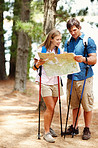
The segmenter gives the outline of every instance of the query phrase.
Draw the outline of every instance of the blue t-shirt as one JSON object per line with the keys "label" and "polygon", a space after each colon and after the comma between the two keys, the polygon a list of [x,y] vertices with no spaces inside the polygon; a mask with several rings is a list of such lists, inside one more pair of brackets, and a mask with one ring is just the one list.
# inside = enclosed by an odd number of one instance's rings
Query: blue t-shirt
{"label": "blue t-shirt", "polygon": [[[84,56],[84,48],[85,48],[83,43],[83,39],[85,35],[84,36],[84,32],[81,36],[80,35],[76,41],[75,40],[72,36],[69,43],[70,44],[67,44],[68,40],[66,40],[65,45],[65,47],[64,52],[73,53],[76,55],[80,55]],[[86,64],[82,62],[83,63],[79,63],[80,69],[81,71],[78,73],[74,73],[74,80],[83,80],[85,79],[85,75],[86,69],[87,64]],[[93,39],[89,38],[88,39],[87,52],[85,55],[85,57],[87,57],[87,53],[89,54],[92,53],[96,53],[96,45]],[[88,72],[87,77],[88,78],[93,76],[93,72],[92,67],[90,64]],[[71,79],[72,79],[72,74],[68,75],[68,78]]]}

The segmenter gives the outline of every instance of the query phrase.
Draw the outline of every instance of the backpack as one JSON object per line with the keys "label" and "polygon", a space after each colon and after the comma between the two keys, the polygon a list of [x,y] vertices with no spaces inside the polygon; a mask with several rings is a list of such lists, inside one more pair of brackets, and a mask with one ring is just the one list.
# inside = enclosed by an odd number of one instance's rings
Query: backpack
{"label": "backpack", "polygon": [[[42,50],[41,53],[46,53],[47,51],[46,47],[44,46],[42,46]],[[60,54],[60,49],[58,47],[58,53],[56,54]]]}
{"label": "backpack", "polygon": [[[88,39],[89,38],[91,37],[85,35],[83,39],[84,49],[84,57],[87,51]],[[67,42],[67,46],[68,46],[71,40],[71,37],[70,37]],[[87,54],[88,56],[88,53]]]}

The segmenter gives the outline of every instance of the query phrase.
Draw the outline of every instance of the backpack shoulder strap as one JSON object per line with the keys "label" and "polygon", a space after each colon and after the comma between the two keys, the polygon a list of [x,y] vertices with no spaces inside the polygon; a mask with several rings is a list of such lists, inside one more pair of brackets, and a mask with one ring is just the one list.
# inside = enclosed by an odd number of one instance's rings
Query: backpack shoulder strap
{"label": "backpack shoulder strap", "polygon": [[42,46],[42,50],[41,53],[46,53],[47,51],[46,47],[44,46]]}
{"label": "backpack shoulder strap", "polygon": [[60,49],[58,47],[58,53],[56,54],[60,54]]}
{"label": "backpack shoulder strap", "polygon": [[87,52],[88,41],[88,37],[89,39],[90,37],[85,35],[83,39],[84,49],[84,57]]}
{"label": "backpack shoulder strap", "polygon": [[[42,46],[42,50],[41,53],[46,53],[47,51],[46,47],[44,46]],[[60,49],[58,47],[58,53],[56,54],[60,54]]]}
{"label": "backpack shoulder strap", "polygon": [[86,45],[84,44],[88,45],[88,38],[91,38],[89,36],[85,35],[83,39],[83,44]]}

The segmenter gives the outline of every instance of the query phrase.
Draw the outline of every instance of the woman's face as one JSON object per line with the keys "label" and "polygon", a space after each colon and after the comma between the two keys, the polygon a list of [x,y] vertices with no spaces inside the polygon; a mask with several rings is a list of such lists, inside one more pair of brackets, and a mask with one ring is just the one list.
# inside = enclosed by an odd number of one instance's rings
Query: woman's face
{"label": "woman's face", "polygon": [[62,37],[61,35],[57,35],[59,36],[55,36],[52,40],[51,38],[51,44],[53,44],[55,46],[59,47],[60,43],[61,43]]}

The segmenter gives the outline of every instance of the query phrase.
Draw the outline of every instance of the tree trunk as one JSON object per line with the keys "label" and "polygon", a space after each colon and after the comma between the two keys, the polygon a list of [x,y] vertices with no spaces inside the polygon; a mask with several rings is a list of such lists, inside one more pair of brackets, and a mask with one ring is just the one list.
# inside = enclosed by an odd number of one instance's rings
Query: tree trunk
{"label": "tree trunk", "polygon": [[[15,90],[17,90],[23,92],[26,88],[27,71],[27,62],[28,58],[29,46],[29,38],[27,34],[23,31],[21,31],[20,33],[19,31],[18,42],[17,55],[16,66],[15,81],[15,88],[14,86]],[[30,8],[30,0],[22,0],[21,11],[21,21],[25,22],[29,21],[30,11],[29,12]]]}
{"label": "tree trunk", "polygon": [[[48,34],[48,32],[52,30],[54,28],[56,20],[55,13],[56,15],[56,9],[58,0],[44,0],[44,33],[47,34]],[[46,108],[46,106],[44,102],[43,98],[41,98],[41,103],[40,101],[41,106],[41,110],[45,110]]]}
{"label": "tree trunk", "polygon": [[16,64],[16,54],[17,50],[18,38],[18,34],[16,30],[15,29],[16,22],[16,18],[19,19],[20,9],[21,1],[15,0],[14,4],[13,15],[13,21],[12,34],[12,38],[11,36],[12,42],[10,50],[11,55],[10,58],[10,62],[9,77],[11,78],[15,78],[15,74]]}
{"label": "tree trunk", "polygon": [[4,0],[0,0],[0,80],[4,80],[8,77],[6,77],[5,62],[5,53],[4,40],[4,36],[3,23],[3,18],[4,4]]}
{"label": "tree trunk", "polygon": [[55,13],[56,15],[56,9],[58,0],[44,0],[44,33],[46,34],[52,30],[54,28],[56,20]]}

